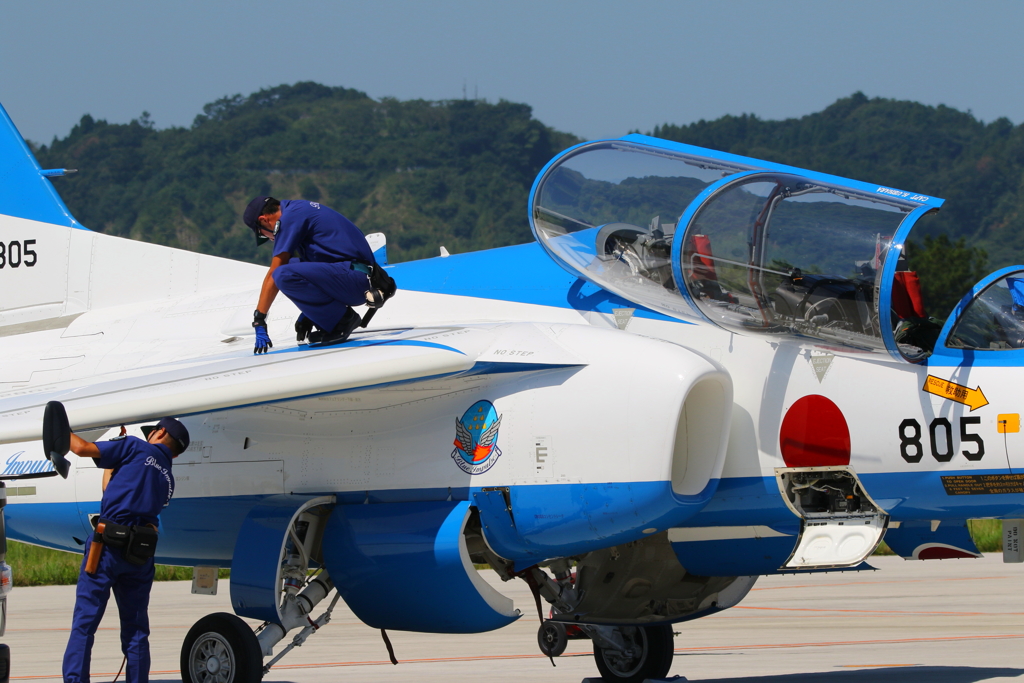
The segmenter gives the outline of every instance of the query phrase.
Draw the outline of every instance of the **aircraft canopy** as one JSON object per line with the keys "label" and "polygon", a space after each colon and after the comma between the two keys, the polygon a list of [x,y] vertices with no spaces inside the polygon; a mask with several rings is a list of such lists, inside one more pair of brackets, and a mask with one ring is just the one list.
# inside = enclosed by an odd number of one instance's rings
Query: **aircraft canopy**
{"label": "aircraft canopy", "polygon": [[1024,267],[1015,266],[1000,270],[984,279],[960,302],[943,331],[941,338],[947,348],[977,351],[1024,349]]}
{"label": "aircraft canopy", "polygon": [[634,302],[674,317],[701,317],[738,332],[800,337],[862,351],[880,352],[911,359],[923,352],[907,343],[897,344],[896,335],[905,320],[925,319],[915,279],[900,258],[905,235],[920,216],[942,204],[940,199],[633,134],[620,140],[588,143],[566,151],[550,163],[534,183],[530,211],[535,237],[564,268]]}

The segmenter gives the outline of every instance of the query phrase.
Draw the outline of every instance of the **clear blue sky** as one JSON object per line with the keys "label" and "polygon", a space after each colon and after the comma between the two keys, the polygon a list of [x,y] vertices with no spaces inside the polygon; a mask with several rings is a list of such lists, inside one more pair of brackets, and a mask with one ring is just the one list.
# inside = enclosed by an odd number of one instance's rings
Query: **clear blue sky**
{"label": "clear blue sky", "polygon": [[84,113],[113,122],[126,122],[148,110],[158,127],[189,126],[204,104],[221,97],[303,80],[357,88],[374,97],[449,99],[467,96],[528,103],[543,123],[589,138],[621,135],[630,130],[749,112],[768,119],[796,117],[814,112],[851,93],[949,105],[988,121],[1005,116],[1018,125],[1024,120],[1024,2],[789,0],[587,2],[444,0],[394,2],[181,0],[162,3],[50,1],[4,4],[4,36],[0,44],[0,100],[27,139],[45,143],[68,132]]}

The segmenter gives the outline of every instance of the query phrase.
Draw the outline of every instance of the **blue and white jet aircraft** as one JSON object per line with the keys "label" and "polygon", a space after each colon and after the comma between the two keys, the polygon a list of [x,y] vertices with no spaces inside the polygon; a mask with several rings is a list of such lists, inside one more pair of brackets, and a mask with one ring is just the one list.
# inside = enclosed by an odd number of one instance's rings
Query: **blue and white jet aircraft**
{"label": "blue and white jet aircraft", "polygon": [[[209,615],[192,628],[180,651],[185,682],[256,682],[281,655],[327,620],[339,596],[372,628],[444,633],[479,633],[511,624],[521,612],[473,567],[486,562],[503,581],[523,577],[551,607],[538,636],[545,654],[560,655],[568,634],[589,637],[604,680],[630,683],[666,675],[673,657],[672,625],[736,606],[761,574],[859,568],[882,539],[905,558],[976,557],[965,519],[1024,517],[1024,434],[1020,432],[1019,374],[1024,363],[1024,266],[999,270],[975,285],[940,327],[930,323],[904,249],[915,223],[944,203],[938,198],[638,135],[586,143],[560,153],[538,174],[528,202],[535,243],[389,266],[400,292],[346,344],[325,349],[287,343],[297,311],[282,299],[268,321],[275,350],[255,357],[249,322],[265,268],[89,231],[73,218],[40,166],[7,116],[0,112],[0,475],[53,471],[40,445],[43,406],[61,400],[76,431],[87,439],[106,439],[169,414],[183,419],[192,434],[192,447],[175,462],[176,491],[161,520],[158,562],[195,567],[230,567],[233,611],[266,623],[257,635],[236,615]],[[44,478],[10,487],[7,534],[20,541],[81,553],[99,509],[101,471],[79,458],[67,478]]]}

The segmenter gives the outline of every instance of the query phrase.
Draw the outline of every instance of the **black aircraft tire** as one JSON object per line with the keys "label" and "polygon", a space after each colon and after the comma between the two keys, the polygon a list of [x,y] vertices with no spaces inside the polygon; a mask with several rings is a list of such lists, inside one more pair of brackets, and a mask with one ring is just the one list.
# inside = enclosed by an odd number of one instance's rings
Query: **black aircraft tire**
{"label": "black aircraft tire", "polygon": [[626,662],[614,654],[604,650],[595,641],[594,654],[597,667],[603,679],[608,683],[641,683],[646,679],[660,679],[666,677],[671,667],[674,651],[674,637],[671,625],[656,625],[658,626],[636,627],[632,637],[641,650],[640,656]]}
{"label": "black aircraft tire", "polygon": [[[658,634],[653,637],[662,639],[662,644],[660,647],[662,657],[661,662],[651,678],[666,678],[671,668],[674,656],[674,633],[672,625],[663,625],[649,628],[658,629]],[[653,636],[649,632],[649,637]]]}
{"label": "black aircraft tire", "polygon": [[188,632],[182,646],[180,658],[182,683],[259,683],[263,676],[263,658],[257,638],[250,627],[240,617],[227,613],[215,613],[202,618]]}
{"label": "black aircraft tire", "polygon": [[551,657],[558,657],[565,651],[568,639],[565,626],[563,623],[550,620],[545,620],[538,630],[538,642],[541,652],[545,655]]}

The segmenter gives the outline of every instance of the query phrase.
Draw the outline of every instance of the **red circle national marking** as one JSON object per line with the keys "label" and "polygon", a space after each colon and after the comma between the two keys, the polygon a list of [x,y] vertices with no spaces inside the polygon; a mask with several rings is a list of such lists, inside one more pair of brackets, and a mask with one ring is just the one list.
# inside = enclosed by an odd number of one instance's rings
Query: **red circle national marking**
{"label": "red circle national marking", "polygon": [[790,467],[833,466],[849,465],[851,449],[850,434],[846,420],[837,405],[828,398],[818,395],[809,395],[798,399],[788,410],[783,420],[780,431],[780,447],[785,464]]}

